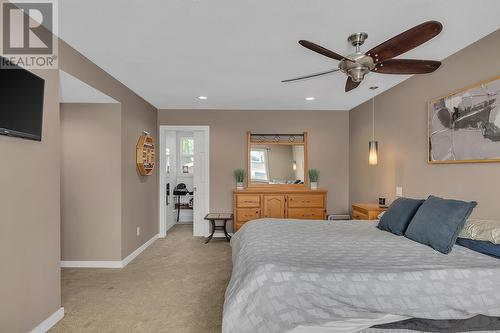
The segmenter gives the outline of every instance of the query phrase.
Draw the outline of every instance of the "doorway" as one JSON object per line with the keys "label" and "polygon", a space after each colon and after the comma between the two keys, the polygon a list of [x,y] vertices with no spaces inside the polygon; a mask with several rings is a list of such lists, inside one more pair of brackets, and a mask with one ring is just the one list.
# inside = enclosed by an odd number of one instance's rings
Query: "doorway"
{"label": "doorway", "polygon": [[204,218],[209,210],[209,126],[160,126],[159,159],[159,237],[166,237],[168,230],[176,224],[193,223],[193,236],[209,236],[209,227]]}

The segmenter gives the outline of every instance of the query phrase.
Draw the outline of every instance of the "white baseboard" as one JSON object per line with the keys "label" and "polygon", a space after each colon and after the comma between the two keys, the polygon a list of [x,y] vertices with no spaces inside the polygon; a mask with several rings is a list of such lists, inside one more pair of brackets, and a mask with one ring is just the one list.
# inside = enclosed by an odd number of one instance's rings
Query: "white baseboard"
{"label": "white baseboard", "polygon": [[156,234],[150,239],[121,261],[61,261],[61,267],[66,268],[123,268],[126,266],[141,253],[157,240],[159,238],[159,234]]}
{"label": "white baseboard", "polygon": [[64,268],[122,268],[122,261],[61,261],[61,267]]}
{"label": "white baseboard", "polygon": [[65,308],[61,307],[59,309],[41,323],[29,332],[32,333],[44,333],[48,331],[51,328],[59,321],[64,317],[64,309]]}
{"label": "white baseboard", "polygon": [[126,266],[141,253],[157,240],[159,238],[159,234],[155,234],[151,239],[146,242],[133,252],[124,259],[121,261],[122,265],[122,268]]}

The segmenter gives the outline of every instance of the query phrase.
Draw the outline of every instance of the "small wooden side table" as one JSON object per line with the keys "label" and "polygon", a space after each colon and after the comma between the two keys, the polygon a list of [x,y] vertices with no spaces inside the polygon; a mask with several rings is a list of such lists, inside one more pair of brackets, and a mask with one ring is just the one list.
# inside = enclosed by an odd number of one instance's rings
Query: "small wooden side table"
{"label": "small wooden side table", "polygon": [[[209,242],[213,237],[215,230],[223,230],[224,232],[225,237],[227,241],[230,241],[231,237],[228,233],[227,231],[226,224],[227,226],[227,221],[232,220],[233,220],[233,214],[229,213],[210,213],[206,215],[204,219],[210,221],[212,228],[211,234],[209,236],[205,242],[205,244]],[[223,221],[223,225],[218,225],[217,226],[216,221]]]}
{"label": "small wooden side table", "polygon": [[387,210],[387,207],[380,207],[378,204],[356,203],[352,205],[352,219],[357,220],[373,220],[377,219],[379,214],[382,212]]}

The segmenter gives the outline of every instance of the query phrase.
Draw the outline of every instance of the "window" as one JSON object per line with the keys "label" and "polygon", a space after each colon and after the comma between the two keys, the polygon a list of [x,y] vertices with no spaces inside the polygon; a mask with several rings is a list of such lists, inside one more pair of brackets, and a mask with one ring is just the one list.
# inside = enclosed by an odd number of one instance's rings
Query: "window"
{"label": "window", "polygon": [[194,139],[189,137],[182,137],[180,140],[180,164],[181,168],[180,173],[187,173],[192,174],[194,166]]}
{"label": "window", "polygon": [[252,149],[251,154],[251,177],[252,181],[261,182],[269,182],[269,177],[267,161],[267,149]]}

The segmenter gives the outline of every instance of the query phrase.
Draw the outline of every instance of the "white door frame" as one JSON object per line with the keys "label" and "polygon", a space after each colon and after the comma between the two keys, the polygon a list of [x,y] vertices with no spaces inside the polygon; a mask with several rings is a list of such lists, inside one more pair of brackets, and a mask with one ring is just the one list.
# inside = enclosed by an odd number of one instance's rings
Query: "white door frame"
{"label": "white door frame", "polygon": [[[209,164],[210,157],[209,150],[210,129],[209,126],[193,125],[195,126],[160,125],[159,128],[160,137],[159,144],[159,165],[158,169],[159,175],[158,179],[159,183],[159,237],[163,238],[167,236],[166,222],[165,224],[166,216],[166,195],[165,191],[166,183],[166,170],[165,166],[166,160],[165,152],[166,148],[165,146],[166,132],[170,130],[173,131],[202,131],[205,135],[205,149],[206,153],[205,164],[206,175],[210,175]],[[205,207],[209,208],[210,196],[210,177],[207,178],[207,186],[205,198]],[[204,229],[205,233],[203,236],[208,236],[209,232],[208,223]],[[174,191],[172,187],[170,191]]]}

